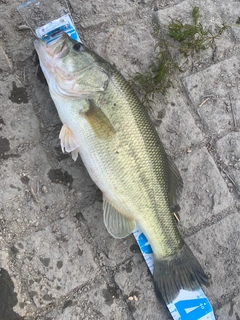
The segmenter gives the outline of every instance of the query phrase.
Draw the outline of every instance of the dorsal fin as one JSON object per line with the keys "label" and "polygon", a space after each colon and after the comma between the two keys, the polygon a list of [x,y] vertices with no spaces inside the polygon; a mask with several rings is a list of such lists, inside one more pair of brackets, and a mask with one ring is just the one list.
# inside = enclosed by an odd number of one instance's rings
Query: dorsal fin
{"label": "dorsal fin", "polygon": [[169,187],[169,193],[170,203],[173,209],[177,204],[177,201],[181,193],[183,185],[183,182],[179,171],[172,159],[168,156],[168,160],[170,176]]}

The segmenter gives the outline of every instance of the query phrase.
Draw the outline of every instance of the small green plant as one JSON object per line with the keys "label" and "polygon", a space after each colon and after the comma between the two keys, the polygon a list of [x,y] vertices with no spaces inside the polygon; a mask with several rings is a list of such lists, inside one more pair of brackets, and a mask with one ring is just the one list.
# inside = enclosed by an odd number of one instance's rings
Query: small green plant
{"label": "small green plant", "polygon": [[[163,41],[161,44],[161,48],[155,53],[155,57],[154,61],[150,64],[148,68],[149,70],[143,73],[136,73],[134,80],[138,84],[137,87],[140,88],[143,93],[143,102],[149,109],[152,102],[153,104],[154,94],[159,93],[165,95],[168,89],[173,86],[172,79],[171,81],[170,75],[176,70],[174,69],[179,69],[178,65],[172,60],[171,55],[169,51],[169,47],[167,42]],[[159,44],[158,42],[156,49]]]}
{"label": "small green plant", "polygon": [[184,56],[188,56],[188,54],[196,52],[207,49],[215,44],[215,39],[219,38],[222,34],[228,27],[228,26],[224,24],[221,27],[216,25],[214,33],[209,29],[204,29],[201,23],[198,22],[199,16],[199,7],[194,7],[192,12],[193,24],[184,24],[180,19],[174,20],[172,19],[168,27],[168,36],[175,40],[179,42],[179,46],[178,49],[180,53],[184,54]]}
{"label": "small green plant", "polygon": [[[209,29],[205,29],[199,21],[199,7],[194,7],[192,11],[193,24],[184,24],[180,19],[171,19],[170,24],[166,27],[168,39],[164,36],[162,31],[159,26],[155,30],[155,34],[157,39],[157,43],[155,47],[155,52],[154,61],[149,66],[147,72],[141,73],[136,73],[134,79],[134,83],[138,90],[140,87],[143,94],[143,103],[149,108],[153,100],[155,93],[166,94],[168,89],[173,86],[172,78],[176,72],[181,70],[177,62],[173,60],[171,52],[175,52],[174,56],[182,56],[186,57],[189,55],[214,46],[215,42],[215,39],[219,38],[228,27],[225,23],[221,26],[215,26],[214,33]],[[173,39],[174,43],[170,40]]]}

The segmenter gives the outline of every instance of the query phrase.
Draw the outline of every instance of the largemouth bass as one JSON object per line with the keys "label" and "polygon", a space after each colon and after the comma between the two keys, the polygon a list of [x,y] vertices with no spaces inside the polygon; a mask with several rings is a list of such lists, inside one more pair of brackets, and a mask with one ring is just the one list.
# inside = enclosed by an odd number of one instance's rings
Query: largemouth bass
{"label": "largemouth bass", "polygon": [[39,56],[41,67],[47,80],[51,96],[55,104],[60,118],[63,124],[60,134],[61,145],[63,152],[71,152],[74,160],[80,155],[92,179],[103,193],[103,217],[105,225],[110,234],[116,238],[123,238],[130,234],[137,223],[148,239],[154,253],[154,271],[153,275],[156,291],[168,303],[174,299],[181,289],[194,290],[202,283],[207,285],[207,277],[202,268],[180,235],[171,208],[182,180],[176,166],[167,155],[147,112],[125,79],[113,66],[82,44],[71,39],[64,33],[59,39],[48,45],[40,40],[35,40],[35,47]]}

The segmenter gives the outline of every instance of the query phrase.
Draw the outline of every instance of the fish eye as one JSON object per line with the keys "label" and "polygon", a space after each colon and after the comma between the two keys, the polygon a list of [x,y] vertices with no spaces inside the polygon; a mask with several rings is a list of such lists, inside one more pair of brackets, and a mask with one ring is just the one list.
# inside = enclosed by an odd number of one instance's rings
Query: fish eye
{"label": "fish eye", "polygon": [[74,44],[72,48],[73,48],[74,51],[79,52],[83,50],[83,47],[81,43],[77,43],[75,44]]}

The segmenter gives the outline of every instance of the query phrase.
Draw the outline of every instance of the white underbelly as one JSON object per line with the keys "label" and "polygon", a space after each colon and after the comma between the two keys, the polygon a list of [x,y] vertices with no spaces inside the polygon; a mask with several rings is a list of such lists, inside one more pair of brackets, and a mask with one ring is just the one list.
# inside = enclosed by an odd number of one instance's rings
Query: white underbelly
{"label": "white underbelly", "polygon": [[[106,158],[101,154],[97,145],[95,134],[85,118],[79,115],[77,108],[73,108],[69,101],[65,103],[52,95],[54,101],[58,111],[59,116],[63,124],[67,125],[70,129],[75,137],[79,142],[79,146],[78,151],[87,170],[90,176],[93,181],[103,193],[110,203],[123,211],[130,213],[132,210],[130,209],[131,205],[126,199],[127,194],[125,188],[124,183],[120,184],[114,177],[114,173],[106,165]],[[111,166],[110,162],[108,166]]]}

